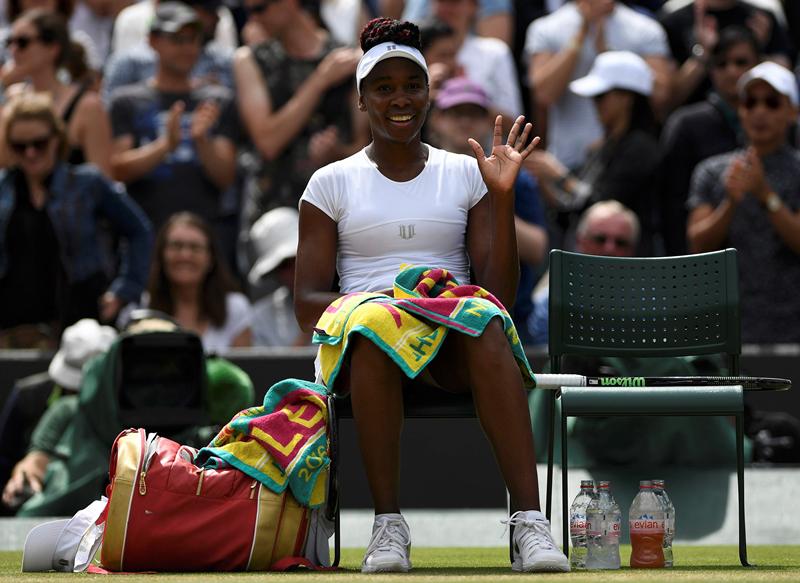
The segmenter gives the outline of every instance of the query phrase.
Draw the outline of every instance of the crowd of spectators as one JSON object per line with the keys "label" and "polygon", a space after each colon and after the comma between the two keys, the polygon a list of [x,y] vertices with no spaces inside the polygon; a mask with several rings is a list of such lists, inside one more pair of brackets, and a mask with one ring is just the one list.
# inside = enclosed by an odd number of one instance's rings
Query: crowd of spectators
{"label": "crowd of spectators", "polygon": [[468,136],[488,143],[496,113],[510,123],[518,113],[529,117],[544,142],[529,158],[517,184],[517,233],[522,278],[514,315],[523,341],[534,342],[534,285],[545,272],[549,247],[576,248],[581,213],[598,201],[617,200],[633,211],[639,226],[637,255],[672,255],[735,246],[740,249],[745,342],[800,342],[800,326],[785,325],[800,313],[800,300],[789,281],[800,269],[800,166],[797,85],[800,24],[797,2],[772,0],[187,0],[5,0],[0,21],[0,124],[0,348],[57,347],[62,329],[86,316],[122,328],[128,313],[138,305],[158,308],[201,336],[208,351],[248,345],[302,345],[310,342],[293,321],[292,301],[298,201],[313,171],[358,151],[370,141],[366,116],[358,111],[354,72],[361,53],[356,40],[362,25],[375,15],[410,19],[420,24],[423,52],[430,68],[431,110],[423,135],[434,146],[469,154]]}

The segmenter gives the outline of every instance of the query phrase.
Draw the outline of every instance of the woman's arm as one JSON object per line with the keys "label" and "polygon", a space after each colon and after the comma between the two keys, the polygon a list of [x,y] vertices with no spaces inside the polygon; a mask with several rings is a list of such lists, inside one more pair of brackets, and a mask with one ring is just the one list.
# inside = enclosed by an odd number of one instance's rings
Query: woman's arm
{"label": "woman's arm", "polygon": [[109,117],[99,96],[93,92],[87,92],[81,100],[76,115],[76,121],[79,125],[79,142],[85,154],[86,160],[96,166],[107,176],[111,176],[112,129]]}
{"label": "woman's arm", "polygon": [[527,143],[532,130],[531,124],[526,124],[523,130],[524,116],[518,117],[511,130],[506,143],[502,144],[502,116],[496,116],[493,147],[490,156],[486,157],[480,144],[470,137],[470,143],[475,154],[482,177],[488,189],[487,195],[469,211],[467,230],[467,248],[471,265],[477,283],[491,292],[509,309],[513,306],[519,278],[519,264],[514,219],[514,194],[513,187],[523,161],[533,150],[539,141],[537,136]]}
{"label": "woman's arm", "polygon": [[331,51],[300,86],[289,101],[278,110],[274,111],[269,90],[250,47],[241,47],[236,53],[233,66],[239,110],[242,121],[253,143],[266,160],[275,160],[302,130],[315,110],[320,100],[328,89],[354,73],[360,52],[353,49],[340,48]]}
{"label": "woman's arm", "polygon": [[300,206],[299,237],[296,261],[294,296],[295,314],[301,329],[305,332],[310,332],[326,308],[342,294],[332,291],[336,273],[336,261],[338,241],[337,224],[321,210],[309,202],[303,201]]}
{"label": "woman's arm", "polygon": [[153,238],[151,223],[136,202],[128,196],[122,185],[98,176],[98,185],[100,192],[99,210],[101,215],[109,219],[115,231],[121,235],[127,244],[117,247],[120,258],[117,276],[111,284],[109,291],[124,301],[134,301],[139,298],[145,286],[148,272]]}

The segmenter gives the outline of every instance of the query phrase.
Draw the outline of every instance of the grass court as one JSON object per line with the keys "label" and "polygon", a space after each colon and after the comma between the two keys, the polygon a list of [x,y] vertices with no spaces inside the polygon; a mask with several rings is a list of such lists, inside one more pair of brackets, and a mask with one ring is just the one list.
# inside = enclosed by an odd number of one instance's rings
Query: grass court
{"label": "grass court", "polygon": [[[571,582],[653,582],[658,581],[707,583],[712,582],[800,582],[800,545],[762,546],[750,546],[748,550],[749,560],[757,566],[748,570],[740,566],[736,546],[675,546],[676,567],[669,570],[634,570],[626,567],[630,554],[630,545],[622,545],[621,552],[623,568],[619,571],[584,571],[565,574],[523,574],[511,572],[506,548],[416,548],[412,550],[413,572],[406,574],[362,575],[358,572],[364,549],[342,549],[342,570],[337,572],[253,573],[209,573],[126,575],[119,583],[173,583],[261,580],[269,579],[294,583],[314,582],[319,583],[352,581],[406,581],[416,583],[429,581],[437,583],[545,580]],[[107,580],[107,576],[99,575],[48,573],[20,573],[22,552],[0,552],[0,581],[33,582]]]}

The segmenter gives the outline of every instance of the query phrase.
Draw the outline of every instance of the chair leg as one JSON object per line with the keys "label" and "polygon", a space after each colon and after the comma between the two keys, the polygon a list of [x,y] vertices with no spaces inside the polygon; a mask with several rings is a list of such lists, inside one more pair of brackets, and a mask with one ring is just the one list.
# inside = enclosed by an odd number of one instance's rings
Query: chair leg
{"label": "chair leg", "polygon": [[551,517],[552,497],[553,476],[555,429],[555,407],[556,391],[551,391],[548,398],[549,402],[548,435],[548,459],[546,490],[546,509],[545,516],[549,521]]}
{"label": "chair leg", "polygon": [[744,433],[743,426],[744,422],[743,413],[736,414],[736,438],[737,472],[739,524],[739,556],[742,566],[747,567],[753,566],[748,562],[747,555],[745,513],[744,457],[744,450],[743,437]]}
{"label": "chair leg", "polygon": [[563,408],[560,416],[561,428],[561,479],[562,493],[561,497],[562,505],[562,523],[563,551],[565,556],[569,557],[569,530],[568,507],[568,469],[567,436],[567,418]]}
{"label": "chair leg", "polygon": [[334,522],[334,557],[331,564],[334,568],[339,566],[341,545],[340,534],[340,508],[338,476],[339,458],[339,418],[336,412],[334,395],[329,395],[327,408],[328,412],[329,440],[330,463],[329,468],[329,480],[325,516]]}
{"label": "chair leg", "polygon": [[[514,561],[513,548],[513,544],[514,526],[509,524],[509,559],[512,566]],[[509,519],[512,514],[512,504],[510,494],[507,489],[506,493],[507,495],[507,513]]]}

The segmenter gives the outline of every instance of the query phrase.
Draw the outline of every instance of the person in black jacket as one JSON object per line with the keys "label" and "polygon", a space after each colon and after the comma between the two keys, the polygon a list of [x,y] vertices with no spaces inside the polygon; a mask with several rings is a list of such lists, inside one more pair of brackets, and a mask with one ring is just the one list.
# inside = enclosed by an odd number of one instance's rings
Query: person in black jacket
{"label": "person in black jacket", "polygon": [[660,167],[659,191],[660,201],[660,226],[665,255],[678,255],[687,253],[686,232],[687,211],[686,202],[692,173],[699,162],[711,156],[733,150],[743,144],[743,136],[737,112],[738,96],[736,85],[741,75],[760,61],[759,45],[754,35],[746,28],[734,26],[723,30],[711,56],[710,75],[712,90],[704,101],[687,105],[675,111],[667,120],[661,138],[662,157]]}

